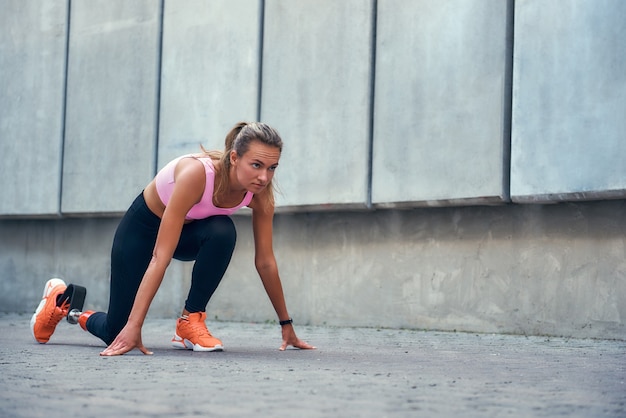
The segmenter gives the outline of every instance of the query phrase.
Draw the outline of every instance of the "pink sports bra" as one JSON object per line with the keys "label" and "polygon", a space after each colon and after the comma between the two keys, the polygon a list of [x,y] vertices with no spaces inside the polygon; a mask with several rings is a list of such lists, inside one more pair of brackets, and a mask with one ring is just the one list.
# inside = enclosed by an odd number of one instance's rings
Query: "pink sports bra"
{"label": "pink sports bra", "polygon": [[203,163],[206,175],[206,186],[201,200],[190,209],[186,216],[186,220],[194,220],[207,218],[211,216],[222,215],[230,215],[243,207],[248,205],[252,199],[253,193],[247,191],[241,203],[235,207],[229,208],[222,208],[214,206],[213,201],[213,196],[215,177],[215,173],[213,163],[210,157],[206,157],[189,154],[177,158],[171,161],[157,173],[155,180],[157,192],[163,204],[166,206],[173,192],[175,182],[174,177],[175,168],[178,162],[183,158],[194,158]]}

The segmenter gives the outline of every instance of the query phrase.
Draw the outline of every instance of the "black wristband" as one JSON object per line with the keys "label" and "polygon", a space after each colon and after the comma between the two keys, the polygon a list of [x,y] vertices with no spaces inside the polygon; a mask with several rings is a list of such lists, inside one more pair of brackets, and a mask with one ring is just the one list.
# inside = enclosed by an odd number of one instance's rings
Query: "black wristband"
{"label": "black wristband", "polygon": [[291,324],[293,323],[293,319],[290,318],[290,319],[282,321],[279,321],[279,324],[282,326],[286,325]]}

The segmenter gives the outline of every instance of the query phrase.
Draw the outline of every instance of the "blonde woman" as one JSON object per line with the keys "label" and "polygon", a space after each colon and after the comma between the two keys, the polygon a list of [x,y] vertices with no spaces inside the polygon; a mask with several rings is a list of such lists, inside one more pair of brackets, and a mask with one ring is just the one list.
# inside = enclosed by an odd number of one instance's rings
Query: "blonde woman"
{"label": "blonde woman", "polygon": [[[150,305],[163,279],[166,270],[172,259],[194,261],[190,290],[181,315],[178,319],[172,345],[176,348],[198,351],[223,351],[223,343],[211,334],[205,324],[207,304],[220,282],[229,264],[235,246],[236,230],[230,215],[245,206],[251,207],[255,252],[255,265],[282,327],[282,351],[290,345],[302,349],[315,348],[297,337],[287,309],[272,245],[274,205],[272,181],[282,150],[282,141],[278,133],[267,124],[240,122],[227,134],[224,152],[207,152],[179,157],[166,165],[135,200],[121,221],[116,232],[111,253],[111,281],[108,313],[84,311],[77,320],[80,326],[105,342],[109,346],[100,354],[104,356],[122,355],[136,348],[145,354],[152,354],[143,344],[141,330]],[[67,315],[68,304],[59,300],[67,286],[61,279],[51,279],[46,284],[43,298],[31,320],[31,328],[34,338],[41,343],[47,343],[61,319]]]}

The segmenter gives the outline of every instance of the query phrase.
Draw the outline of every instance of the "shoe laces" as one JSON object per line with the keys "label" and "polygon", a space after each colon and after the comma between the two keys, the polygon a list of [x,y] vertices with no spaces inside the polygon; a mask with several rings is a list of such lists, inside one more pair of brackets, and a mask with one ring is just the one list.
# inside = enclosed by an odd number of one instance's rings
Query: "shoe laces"
{"label": "shoe laces", "polygon": [[207,336],[212,337],[212,336],[206,325],[203,321],[193,321],[193,322],[188,320],[189,323],[191,327],[198,335],[199,336]]}
{"label": "shoe laces", "polygon": [[66,300],[60,307],[55,305],[55,309],[49,311],[49,315],[46,322],[46,326],[55,325],[65,316],[66,316],[69,309],[70,303]]}

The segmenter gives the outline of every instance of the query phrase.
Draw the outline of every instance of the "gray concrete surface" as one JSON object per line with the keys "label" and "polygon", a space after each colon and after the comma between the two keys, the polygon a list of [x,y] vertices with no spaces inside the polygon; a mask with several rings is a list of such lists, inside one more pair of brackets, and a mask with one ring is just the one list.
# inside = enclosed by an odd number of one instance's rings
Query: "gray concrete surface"
{"label": "gray concrete surface", "polygon": [[626,166],[623,162],[626,155],[626,71],[626,45],[623,41],[626,37],[626,2],[619,0],[604,0],[600,1],[572,0],[565,5],[561,1],[528,0],[515,2],[515,48],[513,74],[511,189],[512,200],[520,202],[552,201],[624,197],[626,189]]}
{"label": "gray concrete surface", "polygon": [[[277,214],[274,221],[274,247],[290,313],[303,324],[448,330],[591,338],[626,339],[626,200],[538,206],[514,205],[491,207],[440,208],[364,212]],[[56,220],[0,220],[0,312],[24,313],[41,298],[41,287],[52,275],[88,287],[87,307],[105,309],[108,304],[110,249],[118,219],[64,219]],[[222,283],[208,306],[209,317],[232,321],[262,322],[276,318],[254,266],[254,246],[250,216],[235,216],[239,242]],[[173,262],[150,310],[155,316],[168,317],[179,313],[190,286],[191,263]]]}
{"label": "gray concrete surface", "polygon": [[[0,203],[0,216],[16,217],[120,213],[164,161],[181,152],[195,151],[200,141],[214,148],[234,121],[258,116],[273,125],[284,135],[285,147],[278,180],[284,187],[277,204],[284,208],[314,210],[378,205],[455,205],[507,201],[510,181],[515,201],[603,199],[625,196],[625,107],[626,103],[625,2],[618,0],[572,0],[570,8],[557,1],[422,0],[418,1],[329,0],[283,1],[240,0],[220,2],[144,0],[132,1],[0,0],[0,110],[0,185],[7,195]],[[512,138],[509,170],[509,134]]]}
{"label": "gray concrete surface", "polygon": [[374,106],[372,178],[372,203],[379,206],[469,204],[506,201],[508,197],[508,170],[510,125],[510,57],[512,53],[512,1],[450,0],[379,1],[377,9],[375,102]]}
{"label": "gray concrete surface", "polygon": [[61,209],[63,213],[101,213],[125,211],[129,202],[154,176],[157,137],[158,91],[159,82],[160,32],[163,27],[158,0],[141,0],[129,2],[121,0],[73,1],[70,8],[69,53],[68,57],[65,130],[64,141]]}
{"label": "gray concrete surface", "polygon": [[60,179],[61,175],[65,85],[65,71],[67,24],[67,5],[60,1],[40,1],[0,0],[0,92],[0,188],[4,197],[0,200],[0,214],[17,215],[53,215],[59,212]]}
{"label": "gray concrete surface", "polygon": [[354,206],[365,208],[368,199],[369,139],[372,63],[373,0],[307,0],[294,2],[277,0],[266,0],[264,16],[261,119],[276,127],[283,137],[285,143],[279,169],[285,174],[277,180],[283,193],[277,196],[277,205],[290,207],[305,206]]}
{"label": "gray concrete surface", "polygon": [[148,318],[144,328],[144,343],[155,352],[153,356],[143,356],[137,351],[115,359],[98,357],[103,345],[78,327],[62,322],[48,344],[40,346],[31,339],[28,315],[0,316],[0,415],[4,417],[110,417],[126,416],[349,417],[622,417],[626,416],[626,341],[571,339],[357,328],[297,327],[298,336],[318,346],[314,351],[278,351],[280,332],[277,324],[209,322],[210,329],[225,342],[225,351],[220,353],[197,353],[169,348],[174,321]]}
{"label": "gray concrete surface", "polygon": [[198,152],[200,143],[208,149],[223,149],[225,136],[235,123],[241,120],[252,121],[258,118],[261,37],[260,36],[262,1],[238,0],[168,0],[163,3],[163,37],[161,71],[161,88],[159,118],[158,169],[174,158],[185,153]]}

